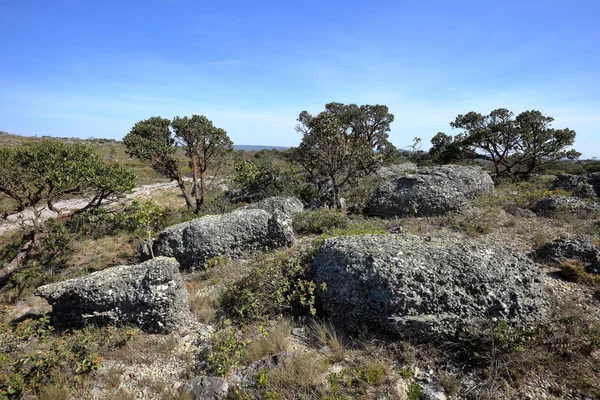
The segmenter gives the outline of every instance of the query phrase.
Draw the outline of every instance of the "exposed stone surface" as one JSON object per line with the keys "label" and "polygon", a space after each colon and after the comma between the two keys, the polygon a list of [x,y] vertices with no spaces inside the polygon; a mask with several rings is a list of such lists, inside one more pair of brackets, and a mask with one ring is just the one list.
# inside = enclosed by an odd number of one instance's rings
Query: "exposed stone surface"
{"label": "exposed stone surface", "polygon": [[380,167],[375,173],[375,177],[379,179],[387,180],[396,178],[401,175],[404,175],[410,172],[419,170],[416,164],[409,162],[408,163],[396,164],[385,166]]}
{"label": "exposed stone surface", "polygon": [[255,203],[249,204],[240,208],[240,210],[257,209],[261,209],[272,214],[279,213],[289,218],[290,218],[304,210],[304,206],[300,200],[294,197],[275,196],[265,199]]}
{"label": "exposed stone surface", "polygon": [[421,395],[418,399],[427,400],[446,400],[447,397],[443,388],[439,383],[435,382],[429,382],[418,380],[417,383],[421,390]]}
{"label": "exposed stone surface", "polygon": [[511,249],[467,242],[434,241],[413,236],[391,235],[361,235],[326,239],[319,249],[313,263],[313,271],[317,286],[326,281],[327,289],[319,294],[324,311],[337,323],[354,332],[364,327],[402,335],[418,341],[459,336],[463,328],[471,326],[491,318],[503,319],[515,326],[528,326],[544,319],[547,306],[546,294],[543,290],[538,269],[530,258]]}
{"label": "exposed stone surface", "polygon": [[224,256],[231,259],[238,258],[246,254],[267,249],[274,249],[291,245],[295,238],[290,218],[280,213],[273,214],[260,209],[246,209],[220,215],[206,216],[180,224],[172,226],[161,232],[153,244],[154,254],[173,257],[177,259],[183,268],[200,268],[205,266],[208,260],[217,256]]}
{"label": "exposed stone surface", "polygon": [[527,218],[534,218],[538,216],[532,211],[528,209],[519,207],[514,205],[512,205],[506,208],[506,212],[516,217]]}
{"label": "exposed stone surface", "polygon": [[567,260],[572,259],[578,260],[585,265],[590,265],[594,263],[598,260],[599,253],[597,248],[591,240],[582,236],[566,236],[555,240],[540,247],[535,253],[536,258],[549,264],[558,265]]}
{"label": "exposed stone surface", "polygon": [[490,175],[477,166],[455,166],[449,165],[435,168],[421,169],[414,173],[409,173],[393,180],[384,182],[377,188],[365,210],[366,214],[385,217],[394,217],[431,216],[442,215],[459,210],[467,204],[470,199],[493,189],[494,185]]}
{"label": "exposed stone surface", "polygon": [[600,204],[595,202],[589,201],[576,197],[570,197],[558,195],[553,195],[537,203],[534,210],[537,215],[549,217],[562,213],[566,213],[584,217],[593,214],[600,213]]}
{"label": "exposed stone surface", "polygon": [[52,317],[55,324],[61,327],[80,327],[86,324],[109,325],[133,324],[145,331],[155,333],[168,333],[189,320],[190,316],[187,291],[179,271],[179,264],[173,259],[161,257],[136,265],[120,266],[106,269],[84,277],[47,285],[37,288],[35,294],[45,298],[53,307]]}
{"label": "exposed stone surface", "polygon": [[552,189],[561,189],[570,192],[575,196],[583,198],[589,198],[593,199],[597,198],[597,194],[592,185],[588,181],[588,175],[580,175],[562,174],[557,177]]}
{"label": "exposed stone surface", "polygon": [[190,396],[192,400],[219,400],[226,399],[229,388],[228,382],[224,378],[209,376],[202,376],[191,379],[192,380],[184,385],[183,390]]}

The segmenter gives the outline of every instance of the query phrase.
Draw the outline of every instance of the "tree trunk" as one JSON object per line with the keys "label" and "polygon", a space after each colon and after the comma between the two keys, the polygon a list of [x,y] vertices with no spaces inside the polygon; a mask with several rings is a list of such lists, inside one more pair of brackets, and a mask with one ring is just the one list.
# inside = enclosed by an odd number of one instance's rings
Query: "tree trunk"
{"label": "tree trunk", "polygon": [[194,208],[193,205],[191,197],[188,192],[185,186],[185,182],[179,177],[177,179],[177,184],[181,191],[184,197],[186,204],[187,208],[191,210]]}
{"label": "tree trunk", "polygon": [[2,285],[9,279],[12,274],[20,269],[22,261],[27,255],[31,249],[35,239],[25,243],[16,257],[12,260],[0,270],[0,285]]}
{"label": "tree trunk", "polygon": [[195,200],[195,205],[194,214],[198,214],[199,211],[202,204],[199,197],[200,195],[198,192],[198,170],[197,155],[194,153],[191,154],[191,159],[193,187],[193,192]]}
{"label": "tree trunk", "polygon": [[196,206],[198,211],[199,211],[204,203],[205,199],[206,191],[205,177],[205,173],[204,171],[200,171],[200,192],[199,197],[196,197]]}

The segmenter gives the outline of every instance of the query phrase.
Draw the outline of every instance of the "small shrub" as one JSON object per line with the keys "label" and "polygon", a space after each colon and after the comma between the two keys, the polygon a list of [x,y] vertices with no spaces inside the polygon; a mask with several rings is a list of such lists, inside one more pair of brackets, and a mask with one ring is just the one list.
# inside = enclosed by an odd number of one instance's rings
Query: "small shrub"
{"label": "small shrub", "polygon": [[319,209],[317,210],[308,210],[294,216],[293,223],[294,230],[298,233],[305,234],[322,234],[337,229],[343,229],[348,227],[349,223],[347,216],[343,212],[336,210]]}
{"label": "small shrub", "polygon": [[245,357],[246,348],[251,341],[248,339],[241,339],[241,332],[234,328],[229,320],[225,320],[218,328],[211,340],[211,349],[207,359],[210,365],[210,371],[218,376],[225,377],[234,369],[236,368]]}
{"label": "small shrub", "polygon": [[343,360],[345,348],[343,338],[338,333],[331,322],[322,322],[312,321],[310,325],[310,331],[313,336],[321,346],[329,347],[335,360]]}
{"label": "small shrub", "polygon": [[309,253],[296,250],[284,250],[276,253],[267,255],[258,261],[248,275],[237,281],[226,285],[219,299],[220,306],[227,314],[241,321],[263,320],[271,316],[276,316],[286,311],[297,314],[308,313],[315,315],[316,290],[325,290],[325,286],[319,287],[310,279],[309,274],[311,257]]}
{"label": "small shrub", "polygon": [[421,389],[419,385],[415,383],[410,383],[409,386],[407,393],[407,399],[410,400],[421,400],[422,398],[422,393]]}

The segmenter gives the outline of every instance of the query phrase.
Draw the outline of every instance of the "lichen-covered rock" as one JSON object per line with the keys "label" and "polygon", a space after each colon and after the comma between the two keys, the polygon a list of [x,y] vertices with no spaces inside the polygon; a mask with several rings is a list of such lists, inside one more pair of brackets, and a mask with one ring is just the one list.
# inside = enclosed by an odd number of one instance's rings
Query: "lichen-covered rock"
{"label": "lichen-covered rock", "polygon": [[562,174],[557,177],[552,189],[561,189],[572,193],[574,196],[584,198],[596,199],[597,197],[596,191],[595,191],[593,186],[588,182],[588,175],[580,175]]}
{"label": "lichen-covered rock", "polygon": [[558,195],[554,195],[538,202],[534,208],[535,213],[539,216],[551,217],[558,214],[571,214],[580,217],[585,217],[600,213],[600,204],[592,201],[588,201],[581,198],[564,196]]}
{"label": "lichen-covered rock", "polygon": [[260,209],[268,212],[272,214],[279,213],[289,218],[291,218],[304,210],[304,206],[300,200],[294,197],[277,196],[275,197],[271,197],[239,208],[239,210]]}
{"label": "lichen-covered rock", "polygon": [[84,277],[46,285],[36,289],[35,294],[44,298],[53,306],[52,317],[55,325],[66,328],[78,328],[87,324],[102,325],[122,325],[129,324],[137,326],[146,332],[159,333],[169,333],[179,326],[185,325],[191,319],[188,301],[188,293],[179,271],[179,265],[175,259],[160,257],[140,264],[115,267],[96,272]]}
{"label": "lichen-covered rock", "polygon": [[153,245],[154,254],[176,258],[184,269],[201,268],[212,258],[219,256],[224,256],[230,259],[238,258],[246,254],[259,251],[270,250],[291,245],[295,238],[290,218],[280,213],[272,213],[259,209],[236,210],[227,214],[201,217],[191,221],[169,227],[159,234]]}
{"label": "lichen-covered rock", "polygon": [[387,180],[396,178],[401,175],[404,175],[408,173],[417,171],[419,169],[416,164],[409,162],[408,163],[396,164],[385,166],[378,168],[374,174],[376,178],[383,180]]}
{"label": "lichen-covered rock", "polygon": [[544,319],[547,308],[547,299],[540,280],[538,269],[530,258],[510,249],[468,242],[434,241],[413,236],[389,235],[361,235],[326,239],[319,248],[313,263],[313,271],[317,286],[325,282],[328,288],[318,294],[324,310],[335,322],[352,331],[368,328],[401,335],[414,340],[422,341],[461,336],[464,329],[492,318],[502,319],[515,326],[530,326]]}
{"label": "lichen-covered rock", "polygon": [[493,189],[494,185],[490,175],[477,166],[453,166],[449,165],[437,168],[421,169],[414,173],[410,173],[379,185],[365,209],[365,214],[386,217],[395,217],[432,216],[441,215],[460,210],[472,199],[477,196]]}
{"label": "lichen-covered rock", "polygon": [[223,378],[211,376],[202,376],[191,379],[192,380],[183,386],[183,391],[190,396],[192,400],[223,400],[227,398],[229,387],[229,383]]}
{"label": "lichen-covered rock", "polygon": [[590,265],[596,262],[599,254],[598,250],[592,241],[588,238],[581,236],[566,236],[555,240],[540,247],[535,253],[536,258],[549,264],[558,265],[569,259],[579,260],[583,265]]}

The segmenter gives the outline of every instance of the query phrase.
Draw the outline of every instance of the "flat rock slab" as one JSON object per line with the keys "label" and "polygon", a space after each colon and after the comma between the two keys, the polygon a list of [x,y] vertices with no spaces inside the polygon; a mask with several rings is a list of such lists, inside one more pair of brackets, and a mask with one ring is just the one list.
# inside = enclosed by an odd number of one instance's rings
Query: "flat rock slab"
{"label": "flat rock slab", "polygon": [[536,204],[534,211],[538,216],[551,217],[561,214],[569,214],[581,218],[600,215],[600,203],[583,199],[578,197],[571,197],[559,195],[554,195],[540,201]]}
{"label": "flat rock slab", "polygon": [[180,326],[187,324],[191,318],[188,301],[188,293],[179,271],[179,265],[175,259],[160,257],[137,265],[120,266],[106,269],[83,277],[47,285],[37,288],[34,293],[46,299],[53,308],[52,314],[53,324],[61,328],[79,328],[87,324],[102,325],[136,325],[146,332],[157,333],[168,333]]}
{"label": "flat rock slab", "polygon": [[170,227],[159,234],[153,245],[154,254],[176,258],[184,269],[204,268],[210,259],[218,256],[222,256],[233,259],[255,252],[275,249],[291,245],[295,239],[291,221],[288,216],[278,213],[271,213],[261,209],[244,209],[220,215],[206,216]]}
{"label": "flat rock slab", "polygon": [[319,299],[325,312],[338,324],[353,332],[367,329],[402,335],[418,342],[456,337],[465,329],[493,318],[505,320],[514,326],[531,326],[544,319],[548,304],[536,265],[529,257],[509,249],[467,242],[433,241],[413,236],[391,235],[360,235],[326,239],[318,250],[312,267],[317,286],[325,282],[328,288],[319,294]]}
{"label": "flat rock slab", "polygon": [[277,197],[272,197],[241,207],[240,210],[261,209],[272,214],[279,213],[286,217],[291,218],[304,210],[304,205],[298,198],[282,196],[275,196]]}

